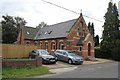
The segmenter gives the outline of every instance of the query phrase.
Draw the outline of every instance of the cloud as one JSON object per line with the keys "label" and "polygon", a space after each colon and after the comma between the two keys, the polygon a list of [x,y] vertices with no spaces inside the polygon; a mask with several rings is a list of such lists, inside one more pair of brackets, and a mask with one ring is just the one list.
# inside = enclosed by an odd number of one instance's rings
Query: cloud
{"label": "cloud", "polygon": [[[0,9],[2,14],[0,15],[6,15],[6,14],[14,16],[18,16],[22,17],[27,21],[27,25],[29,26],[36,27],[39,23],[43,21],[50,25],[53,24],[69,20],[74,19],[79,17],[79,14],[76,14],[65,10],[49,4],[44,2],[40,0],[1,0],[0,3]],[[86,15],[99,20],[104,21],[103,17],[105,14],[107,10],[109,0],[45,0],[51,2],[58,5],[62,6],[69,9],[80,13],[81,8],[82,10],[83,15]],[[95,26],[95,34],[99,34],[100,38],[102,35],[102,27],[104,23],[99,22],[88,18],[84,17],[87,25],[89,21],[90,22],[93,22]],[[117,6],[118,4],[118,0],[113,0],[114,4],[115,2]]]}

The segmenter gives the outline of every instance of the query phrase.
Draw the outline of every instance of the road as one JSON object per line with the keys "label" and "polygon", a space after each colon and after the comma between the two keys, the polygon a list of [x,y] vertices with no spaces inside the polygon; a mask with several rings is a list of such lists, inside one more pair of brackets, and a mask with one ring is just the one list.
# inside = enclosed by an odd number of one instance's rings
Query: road
{"label": "road", "polygon": [[74,70],[67,72],[54,74],[46,75],[39,76],[29,77],[30,78],[118,78],[118,62],[109,62],[111,63],[106,63],[96,64],[82,65],[76,66],[78,67]]}

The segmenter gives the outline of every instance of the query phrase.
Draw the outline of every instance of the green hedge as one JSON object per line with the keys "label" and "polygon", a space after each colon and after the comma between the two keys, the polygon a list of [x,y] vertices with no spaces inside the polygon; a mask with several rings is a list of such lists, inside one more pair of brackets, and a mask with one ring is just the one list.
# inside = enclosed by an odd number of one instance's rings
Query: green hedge
{"label": "green hedge", "polygon": [[103,56],[101,52],[100,47],[95,47],[95,58],[102,58]]}
{"label": "green hedge", "polygon": [[112,52],[111,55],[112,53],[112,58],[115,60],[120,61],[120,47],[115,47],[117,48],[113,48]]}

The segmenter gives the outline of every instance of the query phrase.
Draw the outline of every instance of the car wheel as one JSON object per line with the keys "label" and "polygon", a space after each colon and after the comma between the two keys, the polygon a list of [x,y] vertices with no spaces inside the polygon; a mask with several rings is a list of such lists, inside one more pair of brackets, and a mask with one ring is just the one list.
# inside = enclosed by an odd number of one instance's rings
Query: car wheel
{"label": "car wheel", "polygon": [[70,58],[68,61],[69,64],[72,64],[72,60]]}
{"label": "car wheel", "polygon": [[56,62],[52,63],[55,64],[56,64]]}

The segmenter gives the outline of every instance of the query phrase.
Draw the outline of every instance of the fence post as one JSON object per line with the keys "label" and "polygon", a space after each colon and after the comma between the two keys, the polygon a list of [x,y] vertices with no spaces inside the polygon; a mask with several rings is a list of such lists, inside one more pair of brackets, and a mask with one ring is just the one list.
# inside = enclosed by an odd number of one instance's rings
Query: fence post
{"label": "fence post", "polygon": [[42,57],[40,56],[36,56],[36,66],[38,67],[42,65]]}

